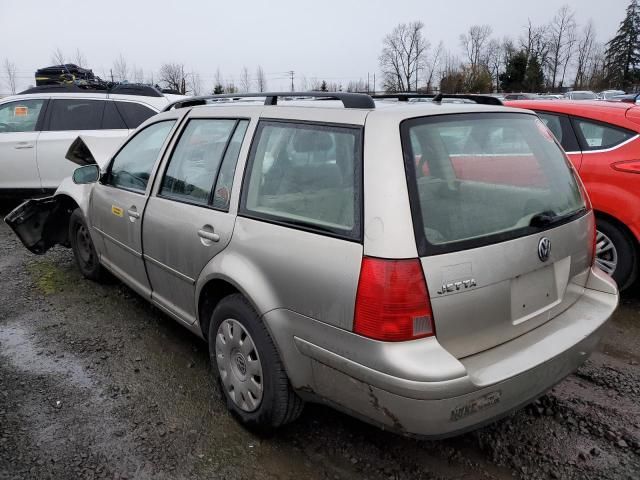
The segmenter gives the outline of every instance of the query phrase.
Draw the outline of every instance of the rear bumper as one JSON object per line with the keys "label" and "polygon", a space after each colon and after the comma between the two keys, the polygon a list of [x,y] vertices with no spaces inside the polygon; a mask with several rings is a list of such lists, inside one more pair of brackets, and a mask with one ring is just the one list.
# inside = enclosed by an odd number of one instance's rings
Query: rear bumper
{"label": "rear bumper", "polygon": [[293,386],[303,394],[326,402],[374,424],[409,435],[440,437],[454,435],[492,421],[529,402],[549,389],[580,366],[597,346],[605,324],[617,306],[618,296],[614,283],[601,272],[593,270],[583,296],[572,307],[545,324],[511,341],[484,352],[459,360],[448,354],[434,338],[394,344],[373,341],[292,313],[284,314],[280,311],[269,312],[264,317],[278,344]]}

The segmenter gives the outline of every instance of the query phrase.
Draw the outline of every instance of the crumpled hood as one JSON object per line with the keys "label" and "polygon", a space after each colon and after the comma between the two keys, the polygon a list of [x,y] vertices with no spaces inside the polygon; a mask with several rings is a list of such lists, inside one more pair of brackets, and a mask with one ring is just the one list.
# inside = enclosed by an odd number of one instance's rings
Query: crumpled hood
{"label": "crumpled hood", "polygon": [[65,158],[81,166],[93,164],[97,164],[101,169],[105,167],[115,151],[121,145],[124,140],[122,137],[102,137],[79,135],[71,144],[66,154]]}

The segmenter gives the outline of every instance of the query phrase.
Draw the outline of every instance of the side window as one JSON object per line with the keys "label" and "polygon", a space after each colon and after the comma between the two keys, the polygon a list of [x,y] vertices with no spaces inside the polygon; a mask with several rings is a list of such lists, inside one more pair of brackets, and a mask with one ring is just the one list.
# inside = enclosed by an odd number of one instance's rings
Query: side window
{"label": "side window", "polygon": [[553,134],[566,152],[575,152],[580,151],[580,147],[568,117],[569,116],[538,111],[537,114],[542,121]]}
{"label": "side window", "polygon": [[71,99],[73,100],[53,100],[49,120],[48,131],[83,130],[99,130],[101,126],[104,109],[106,102],[101,100]]}
{"label": "side window", "polygon": [[0,106],[0,133],[29,132],[34,131],[44,102],[44,100],[23,100],[25,101],[11,102]]}
{"label": "side window", "polygon": [[212,189],[225,152],[237,121],[233,119],[191,119],[184,129],[178,142],[173,152],[159,192],[161,196],[203,205],[208,205]]}
{"label": "side window", "polygon": [[124,120],[127,126],[126,128],[133,129],[137,128],[142,123],[152,116],[156,114],[156,112],[150,108],[136,103],[128,102],[115,102],[117,109]]}
{"label": "side window", "polygon": [[626,141],[636,135],[637,133],[617,127],[611,125],[594,122],[578,118],[574,118],[574,122],[584,139],[585,145],[584,150],[600,150],[614,147]]}
{"label": "side window", "polygon": [[127,126],[121,116],[116,107],[115,102],[111,101],[107,101],[106,103],[102,121],[102,129],[127,129]]}
{"label": "side window", "polygon": [[361,129],[355,128],[276,122],[261,122],[254,140],[243,193],[242,210],[252,216],[350,237],[359,237],[361,149]]}
{"label": "side window", "polygon": [[249,123],[247,120],[243,120],[238,123],[222,162],[216,183],[213,203],[213,207],[225,210],[229,208],[229,204],[233,181],[240,150]]}
{"label": "side window", "polygon": [[113,160],[110,168],[107,183],[113,186],[141,192],[145,192],[150,175],[161,149],[176,121],[170,120],[152,124],[136,134],[119,152]]}

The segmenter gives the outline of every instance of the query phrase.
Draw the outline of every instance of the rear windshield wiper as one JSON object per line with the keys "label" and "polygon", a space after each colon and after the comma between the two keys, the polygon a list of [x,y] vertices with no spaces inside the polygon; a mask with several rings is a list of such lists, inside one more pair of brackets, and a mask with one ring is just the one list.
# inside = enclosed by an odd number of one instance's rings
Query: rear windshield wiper
{"label": "rear windshield wiper", "polygon": [[584,211],[584,207],[579,209],[568,213],[567,214],[559,215],[554,212],[550,210],[544,211],[533,215],[529,223],[530,226],[542,228],[543,227],[547,227],[559,223]]}

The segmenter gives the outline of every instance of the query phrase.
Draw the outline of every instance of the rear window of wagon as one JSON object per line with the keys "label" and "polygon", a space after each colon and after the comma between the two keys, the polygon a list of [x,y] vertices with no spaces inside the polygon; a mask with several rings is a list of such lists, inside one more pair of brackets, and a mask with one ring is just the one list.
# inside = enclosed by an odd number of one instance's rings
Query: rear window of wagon
{"label": "rear window of wagon", "polygon": [[586,210],[575,175],[553,135],[536,116],[522,113],[495,112],[430,116],[406,120],[401,125],[402,144],[417,245],[421,256],[473,248],[536,233],[543,228],[531,221],[538,214],[551,215],[566,222],[582,215]]}

